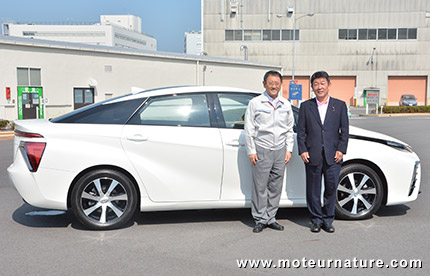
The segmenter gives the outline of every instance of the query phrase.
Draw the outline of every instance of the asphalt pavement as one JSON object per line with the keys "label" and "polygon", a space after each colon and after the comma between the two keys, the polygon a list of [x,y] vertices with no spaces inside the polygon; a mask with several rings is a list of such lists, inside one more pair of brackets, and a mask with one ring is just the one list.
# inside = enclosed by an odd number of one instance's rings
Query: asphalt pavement
{"label": "asphalt pavement", "polygon": [[[0,245],[2,253],[0,260],[0,275],[428,275],[430,271],[429,236],[430,228],[428,211],[430,207],[429,184],[430,172],[430,116],[412,117],[365,117],[353,116],[350,121],[352,125],[384,133],[395,137],[411,145],[422,160],[422,172],[421,193],[416,201],[403,205],[384,207],[371,219],[358,221],[335,220],[336,233],[332,234],[323,232],[316,234],[309,232],[308,212],[305,208],[291,209],[280,209],[277,220],[287,228],[282,232],[267,229],[258,234],[252,233],[253,222],[248,209],[151,212],[138,214],[134,221],[122,229],[109,231],[91,231],[83,229],[70,213],[36,208],[24,203],[7,177],[6,169],[12,161],[13,139],[0,141]],[[305,268],[252,268],[238,268],[237,260],[243,259],[284,260],[304,260],[309,260],[382,260],[386,263],[392,260],[421,259],[422,269],[402,268]]]}

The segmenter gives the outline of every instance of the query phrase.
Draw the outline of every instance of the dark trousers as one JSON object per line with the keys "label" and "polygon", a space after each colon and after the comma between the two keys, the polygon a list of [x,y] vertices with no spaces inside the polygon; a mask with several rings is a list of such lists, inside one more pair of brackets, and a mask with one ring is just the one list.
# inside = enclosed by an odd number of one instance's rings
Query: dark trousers
{"label": "dark trousers", "polygon": [[[339,177],[341,167],[341,163],[335,163],[332,165],[328,165],[324,157],[322,164],[315,166],[306,165],[306,196],[307,204],[310,215],[311,222],[319,224],[323,223],[327,223],[331,224],[334,220],[335,214],[336,196]],[[324,189],[323,206],[321,206],[321,197],[322,177],[324,174]]]}

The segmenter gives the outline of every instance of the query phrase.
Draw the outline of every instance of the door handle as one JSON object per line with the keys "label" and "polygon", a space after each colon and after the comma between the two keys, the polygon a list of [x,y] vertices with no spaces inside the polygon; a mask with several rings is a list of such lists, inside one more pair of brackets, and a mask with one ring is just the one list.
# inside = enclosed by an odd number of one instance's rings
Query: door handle
{"label": "door handle", "polygon": [[141,142],[149,140],[147,139],[149,138],[140,134],[135,134],[133,135],[127,136],[127,139],[135,142]]}
{"label": "door handle", "polygon": [[226,145],[237,147],[241,145],[240,144],[239,141],[235,139],[236,140],[232,140],[226,143]]}

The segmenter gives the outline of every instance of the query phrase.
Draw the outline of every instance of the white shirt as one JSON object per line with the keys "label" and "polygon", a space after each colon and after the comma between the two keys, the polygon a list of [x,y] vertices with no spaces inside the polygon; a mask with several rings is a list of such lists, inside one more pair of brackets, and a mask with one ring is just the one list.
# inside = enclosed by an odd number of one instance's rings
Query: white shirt
{"label": "white shirt", "polygon": [[316,98],[318,109],[319,114],[321,119],[322,124],[324,124],[324,121],[326,116],[328,105],[330,98],[329,96],[327,100],[325,103],[323,103],[319,102],[317,98]]}
{"label": "white shirt", "polygon": [[256,154],[256,145],[263,148],[271,150],[277,150],[282,149],[285,145],[288,152],[292,152],[294,143],[294,133],[293,129],[294,121],[294,117],[290,102],[281,96],[279,96],[272,102],[267,93],[264,93],[254,98],[249,102],[245,118],[245,134],[246,150],[248,155],[252,154]]}

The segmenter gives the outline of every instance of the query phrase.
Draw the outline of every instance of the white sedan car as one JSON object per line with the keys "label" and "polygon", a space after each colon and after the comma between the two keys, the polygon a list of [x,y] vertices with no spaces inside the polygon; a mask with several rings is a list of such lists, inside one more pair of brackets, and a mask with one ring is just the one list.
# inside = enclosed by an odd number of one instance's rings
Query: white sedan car
{"label": "white sedan car", "polygon": [[[9,175],[16,188],[26,202],[36,207],[64,210],[71,208],[80,222],[90,228],[101,229],[110,229],[119,227],[131,219],[137,210],[144,211],[217,208],[235,208],[250,207],[251,193],[251,166],[244,147],[243,119],[248,102],[260,93],[243,89],[220,87],[176,87],[151,90],[123,96],[82,108],[54,119],[16,121],[13,164],[8,168]],[[391,137],[350,126],[350,136],[348,150],[344,158],[338,189],[336,210],[338,218],[353,219],[368,218],[383,205],[401,204],[415,200],[419,192],[421,172],[419,158],[408,145]],[[292,161],[288,164],[280,203],[281,207],[305,207],[305,169],[295,144]],[[297,119],[298,109],[293,108]]]}

